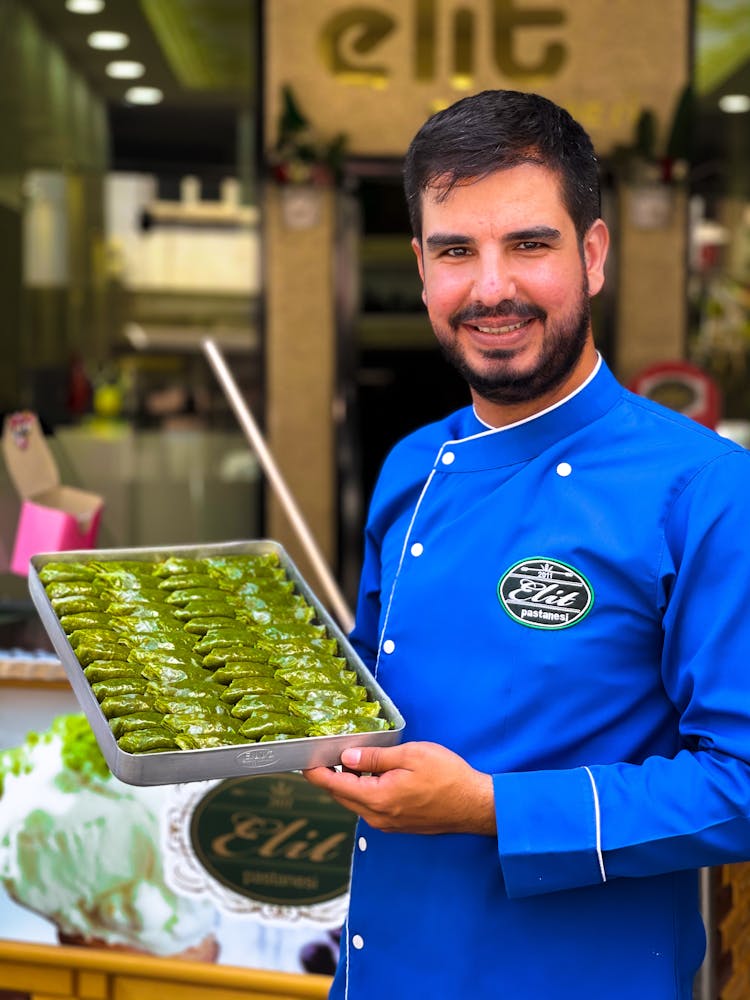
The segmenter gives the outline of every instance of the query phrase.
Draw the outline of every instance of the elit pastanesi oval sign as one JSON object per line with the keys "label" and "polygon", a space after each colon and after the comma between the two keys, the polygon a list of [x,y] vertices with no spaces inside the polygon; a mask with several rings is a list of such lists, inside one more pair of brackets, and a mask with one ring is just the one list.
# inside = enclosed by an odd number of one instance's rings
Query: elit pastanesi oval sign
{"label": "elit pastanesi oval sign", "polygon": [[287,906],[301,906],[327,901],[348,892],[355,817],[296,773],[241,777],[221,782],[197,803],[190,822],[191,845],[199,861],[212,877],[236,893],[264,902]]}

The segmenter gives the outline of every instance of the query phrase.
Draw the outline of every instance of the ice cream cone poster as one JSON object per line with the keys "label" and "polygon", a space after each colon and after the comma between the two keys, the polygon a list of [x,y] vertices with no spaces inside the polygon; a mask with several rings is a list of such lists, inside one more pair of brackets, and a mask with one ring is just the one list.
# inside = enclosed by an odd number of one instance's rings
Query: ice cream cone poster
{"label": "ice cream cone poster", "polygon": [[0,749],[0,938],[53,945],[63,943],[285,972],[332,973],[337,955],[338,935],[346,907],[354,821],[338,807],[330,808],[299,775],[289,774],[144,788],[122,783],[108,770],[85,716],[69,712],[28,734],[21,744]]}

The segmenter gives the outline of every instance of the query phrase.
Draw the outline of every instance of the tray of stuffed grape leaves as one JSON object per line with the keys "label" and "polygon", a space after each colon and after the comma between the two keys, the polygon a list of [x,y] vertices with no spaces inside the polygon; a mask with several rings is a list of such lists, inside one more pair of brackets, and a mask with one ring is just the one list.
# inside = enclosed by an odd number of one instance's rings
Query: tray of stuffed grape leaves
{"label": "tray of stuffed grape leaves", "polygon": [[28,591],[113,774],[133,785],[157,785],[337,765],[343,748],[360,745],[392,745],[400,741],[405,721],[302,576],[282,546],[271,539],[155,548],[104,549],[37,554],[30,560]]}

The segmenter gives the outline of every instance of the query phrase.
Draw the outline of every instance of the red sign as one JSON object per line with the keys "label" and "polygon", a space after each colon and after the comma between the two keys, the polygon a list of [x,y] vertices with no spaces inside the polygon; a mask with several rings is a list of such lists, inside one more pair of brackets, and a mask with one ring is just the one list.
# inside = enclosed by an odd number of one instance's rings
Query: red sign
{"label": "red sign", "polygon": [[705,426],[715,430],[721,415],[721,406],[719,390],[713,379],[703,370],[687,361],[678,360],[656,363],[644,369],[633,378],[627,387],[634,392],[690,417]]}

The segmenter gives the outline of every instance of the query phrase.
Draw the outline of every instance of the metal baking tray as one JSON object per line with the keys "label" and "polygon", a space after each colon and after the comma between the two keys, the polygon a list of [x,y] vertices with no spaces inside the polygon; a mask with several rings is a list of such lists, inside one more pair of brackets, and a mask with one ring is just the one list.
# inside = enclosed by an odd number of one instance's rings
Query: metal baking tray
{"label": "metal baking tray", "polygon": [[[290,771],[319,766],[333,766],[340,763],[340,754],[346,747],[368,745],[388,746],[400,743],[405,723],[399,711],[356,653],[346,637],[325,609],[282,546],[273,540],[228,541],[211,545],[189,545],[151,548],[98,549],[36,554],[31,558],[28,579],[29,591],[42,623],[65,670],[74,692],[93,730],[99,746],[112,773],[122,781],[135,785],[161,785],[266,773]],[[38,575],[43,566],[48,562],[134,560],[153,562],[173,556],[201,558],[210,556],[277,553],[281,564],[297,590],[316,610],[316,619],[338,643],[340,652],[372,698],[380,702],[383,714],[393,728],[385,731],[331,736],[319,736],[191,750],[158,751],[136,754],[125,752],[119,747]]]}

